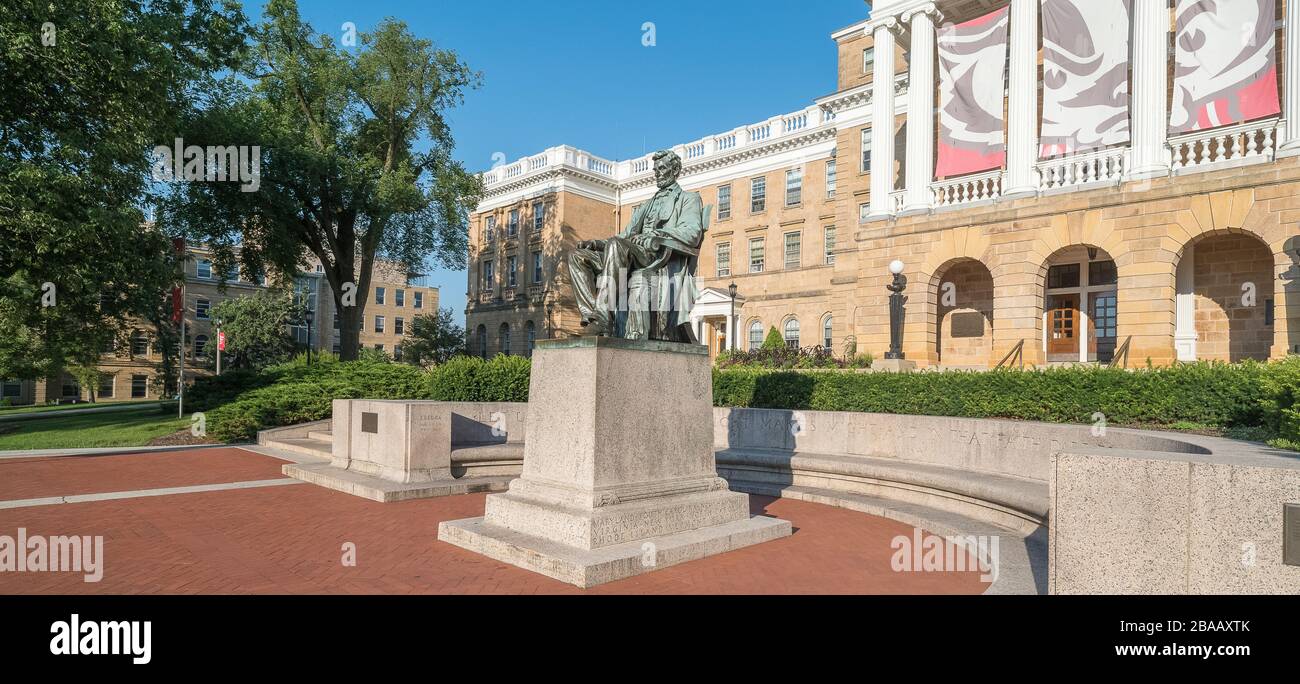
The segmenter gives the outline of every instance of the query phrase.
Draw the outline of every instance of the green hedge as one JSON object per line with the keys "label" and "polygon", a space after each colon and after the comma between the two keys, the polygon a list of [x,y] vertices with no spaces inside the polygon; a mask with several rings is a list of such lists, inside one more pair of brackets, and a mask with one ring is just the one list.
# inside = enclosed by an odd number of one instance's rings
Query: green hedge
{"label": "green hedge", "polygon": [[456,401],[527,401],[529,361],[519,357],[499,356],[489,361],[466,357],[457,358],[426,372],[414,366],[371,359],[343,363],[327,359],[309,366],[297,362],[271,367],[259,373],[226,375],[198,380],[188,391],[188,409],[206,412],[209,435],[224,442],[253,441],[259,430],[328,418],[331,413],[332,400],[340,398],[413,399]]}

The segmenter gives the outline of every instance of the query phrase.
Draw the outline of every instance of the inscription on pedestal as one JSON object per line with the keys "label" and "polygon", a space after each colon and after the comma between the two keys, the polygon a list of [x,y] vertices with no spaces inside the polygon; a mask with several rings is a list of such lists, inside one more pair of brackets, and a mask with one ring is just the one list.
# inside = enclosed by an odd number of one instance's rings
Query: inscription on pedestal
{"label": "inscription on pedestal", "polygon": [[361,412],[361,431],[364,433],[378,434],[378,414],[373,412]]}

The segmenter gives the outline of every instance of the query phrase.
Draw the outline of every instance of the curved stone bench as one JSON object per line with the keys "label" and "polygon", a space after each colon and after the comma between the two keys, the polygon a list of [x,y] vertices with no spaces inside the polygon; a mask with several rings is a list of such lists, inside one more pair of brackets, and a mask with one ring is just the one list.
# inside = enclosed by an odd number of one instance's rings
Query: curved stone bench
{"label": "curved stone bench", "polygon": [[489,476],[503,476],[518,477],[522,470],[524,450],[524,442],[483,442],[479,443],[458,443],[451,446],[451,472],[454,478]]}

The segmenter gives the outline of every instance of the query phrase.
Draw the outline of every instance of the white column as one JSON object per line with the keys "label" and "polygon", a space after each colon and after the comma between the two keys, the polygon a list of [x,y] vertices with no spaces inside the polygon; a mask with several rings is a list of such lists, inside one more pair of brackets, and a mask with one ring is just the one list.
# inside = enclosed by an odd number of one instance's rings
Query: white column
{"label": "white column", "polygon": [[904,19],[910,26],[909,78],[906,163],[906,189],[904,205],[904,212],[926,212],[934,205],[930,187],[934,172],[934,135],[935,23],[943,17],[932,2],[906,12]]}
{"label": "white column", "polygon": [[1174,337],[1177,361],[1196,361],[1197,335],[1195,324],[1194,269],[1195,259],[1195,245],[1187,245],[1176,269],[1176,325]]}
{"label": "white column", "polygon": [[725,320],[727,320],[725,334],[725,349],[730,350],[733,348],[734,322],[729,315]]}
{"label": "white column", "polygon": [[1004,176],[1002,194],[1004,198],[1037,194],[1038,186],[1036,164],[1039,144],[1038,129],[1038,68],[1037,64],[1039,25],[1038,12],[1039,0],[1012,0],[1010,7],[1008,130],[1007,169]]}
{"label": "white column", "polygon": [[895,39],[893,31],[898,24],[896,17],[885,17],[872,23],[872,31],[874,38],[873,94],[871,130],[870,207],[868,221],[886,218],[893,214],[892,195],[894,183],[894,130],[895,108],[894,84],[895,78]]}
{"label": "white column", "polygon": [[1133,4],[1133,100],[1131,106],[1132,145],[1129,178],[1140,179],[1169,174],[1169,162],[1166,149],[1168,123],[1167,86],[1168,38],[1170,21],[1168,0],[1147,0]]}
{"label": "white column", "polygon": [[1284,34],[1285,48],[1283,111],[1285,126],[1281,134],[1281,145],[1277,156],[1291,156],[1300,154],[1300,0],[1287,0],[1285,10],[1285,30]]}

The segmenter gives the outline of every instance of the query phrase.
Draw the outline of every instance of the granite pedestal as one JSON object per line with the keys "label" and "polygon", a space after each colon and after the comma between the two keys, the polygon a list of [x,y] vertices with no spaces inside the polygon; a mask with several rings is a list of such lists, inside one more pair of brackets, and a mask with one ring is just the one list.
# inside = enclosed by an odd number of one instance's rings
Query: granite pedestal
{"label": "granite pedestal", "polygon": [[538,341],[533,358],[523,473],[506,492],[487,496],[484,517],[442,522],[438,539],[585,588],[792,534],[789,521],[749,515],[748,495],[731,491],[716,471],[713,447],[711,368],[705,346],[596,337]]}

